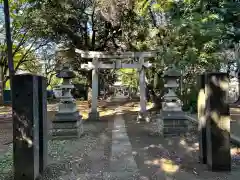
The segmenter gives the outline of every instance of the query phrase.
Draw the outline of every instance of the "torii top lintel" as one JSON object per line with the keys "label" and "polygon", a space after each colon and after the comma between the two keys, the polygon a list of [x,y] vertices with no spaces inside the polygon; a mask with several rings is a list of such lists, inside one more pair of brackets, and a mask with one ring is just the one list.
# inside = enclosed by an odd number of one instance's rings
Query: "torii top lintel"
{"label": "torii top lintel", "polygon": [[138,52],[123,52],[119,54],[116,53],[112,54],[106,52],[94,51],[84,51],[79,49],[75,49],[75,52],[81,55],[82,58],[86,58],[93,59],[91,58],[106,59],[118,59],[135,58],[149,58],[157,56],[157,51]]}

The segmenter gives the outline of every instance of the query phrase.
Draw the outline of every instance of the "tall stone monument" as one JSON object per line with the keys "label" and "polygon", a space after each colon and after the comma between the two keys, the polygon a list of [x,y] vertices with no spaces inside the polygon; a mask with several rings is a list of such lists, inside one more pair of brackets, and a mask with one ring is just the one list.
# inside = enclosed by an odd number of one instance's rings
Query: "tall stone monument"
{"label": "tall stone monument", "polygon": [[82,119],[77,108],[75,99],[74,99],[71,94],[71,90],[75,87],[71,84],[71,79],[75,77],[75,75],[72,69],[71,68],[70,62],[65,59],[68,57],[71,52],[68,52],[71,50],[60,50],[58,53],[58,57],[63,59],[61,69],[57,75],[58,78],[62,78],[63,80],[61,87],[62,91],[62,95],[60,98],[60,102],[58,107],[58,111],[55,116],[55,119],[53,120],[52,129],[52,135],[54,139],[57,138],[78,138],[83,132],[83,128]]}
{"label": "tall stone monument", "polygon": [[198,99],[197,104],[198,114],[198,121],[199,139],[199,161],[204,164],[208,163],[207,162],[207,154],[206,131],[206,106],[205,87],[205,73],[204,73],[198,76]]}
{"label": "tall stone monument", "polygon": [[45,77],[28,74],[22,74],[20,75],[14,75],[12,80],[12,98],[13,120],[13,162],[14,178],[15,180],[30,179],[36,179],[39,175],[39,173],[42,173],[46,167],[47,163],[47,150],[48,132],[47,119],[46,115],[47,115],[46,81]]}
{"label": "tall stone monument", "polygon": [[167,90],[165,94],[163,95],[162,100],[162,108],[160,112],[161,113],[157,115],[157,119],[158,129],[159,133],[163,135],[164,136],[170,135],[172,136],[179,135],[186,132],[188,129],[187,120],[185,115],[183,111],[182,110],[182,103],[180,99],[177,96],[175,92],[179,85],[177,81],[181,75],[181,73],[176,70],[177,69],[172,68],[170,69],[164,73],[164,78],[165,82],[164,86]]}
{"label": "tall stone monument", "polygon": [[231,171],[231,164],[230,141],[230,111],[227,96],[229,88],[229,79],[227,73],[206,73],[205,78],[205,92],[206,108],[205,112],[206,120],[206,144],[204,147],[206,148],[207,162],[208,167],[213,171]]}

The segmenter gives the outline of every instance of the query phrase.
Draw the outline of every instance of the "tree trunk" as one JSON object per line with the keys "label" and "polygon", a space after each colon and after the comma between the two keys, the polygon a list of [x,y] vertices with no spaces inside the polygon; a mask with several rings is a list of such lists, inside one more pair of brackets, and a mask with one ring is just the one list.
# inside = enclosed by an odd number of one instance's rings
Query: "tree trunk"
{"label": "tree trunk", "polygon": [[238,98],[236,102],[235,102],[238,106],[240,103],[240,70],[238,73]]}
{"label": "tree trunk", "polygon": [[4,103],[3,95],[4,91],[4,86],[3,81],[4,83],[3,74],[3,68],[4,67],[0,66],[0,105],[3,105]]}

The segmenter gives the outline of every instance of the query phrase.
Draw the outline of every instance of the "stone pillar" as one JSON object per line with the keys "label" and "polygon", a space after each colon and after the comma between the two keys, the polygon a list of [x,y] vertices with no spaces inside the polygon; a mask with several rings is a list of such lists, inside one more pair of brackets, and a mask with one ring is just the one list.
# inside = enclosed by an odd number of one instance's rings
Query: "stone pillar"
{"label": "stone pillar", "polygon": [[205,112],[206,108],[205,89],[205,74],[201,74],[203,75],[198,76],[198,90],[199,88],[198,97],[198,102],[197,100],[198,106],[198,121],[199,139],[199,159],[201,163],[206,164],[207,162],[207,150],[206,133],[206,119]]}
{"label": "stone pillar", "polygon": [[38,79],[38,86],[39,104],[39,158],[40,156],[39,163],[39,172],[42,174],[47,165],[48,152],[48,148],[49,130],[49,121],[47,118],[47,79],[41,76],[39,76]]}
{"label": "stone pillar", "polygon": [[92,120],[98,120],[99,118],[99,112],[97,111],[98,99],[98,95],[99,91],[98,87],[99,83],[98,70],[98,59],[96,58],[94,58],[93,61],[94,68],[92,70],[92,99],[91,112],[89,112],[89,119]]}
{"label": "stone pillar", "polygon": [[144,63],[144,58],[141,57],[139,60],[140,60],[140,65],[141,63],[142,67],[139,74],[140,88],[140,113],[144,115],[146,112],[146,89],[145,74],[145,70],[143,65]]}
{"label": "stone pillar", "polygon": [[228,77],[227,73],[207,73],[205,79],[206,84],[205,88],[206,104],[206,127],[207,149],[207,164],[209,168],[213,171],[230,171],[231,169],[230,141],[230,117],[229,106],[227,102],[228,83],[229,83]]}
{"label": "stone pillar", "polygon": [[27,179],[32,180],[36,179],[39,174],[39,119],[40,121],[39,112],[39,89],[38,76],[30,75],[31,74],[23,75],[17,75],[13,76],[12,86],[13,84],[12,93],[13,125],[13,159],[14,179],[18,180]]}

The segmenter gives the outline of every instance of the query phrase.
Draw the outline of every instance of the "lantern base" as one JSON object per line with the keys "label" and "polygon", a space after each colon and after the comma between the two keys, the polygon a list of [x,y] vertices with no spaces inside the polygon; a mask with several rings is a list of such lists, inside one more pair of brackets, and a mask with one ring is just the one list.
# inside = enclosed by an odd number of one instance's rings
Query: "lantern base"
{"label": "lantern base", "polygon": [[162,111],[161,113],[157,115],[156,121],[157,121],[158,130],[159,134],[163,135],[164,136],[178,136],[182,134],[185,134],[188,130],[188,120],[185,115],[184,112],[180,111]]}

